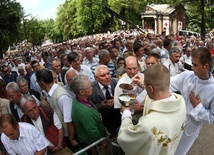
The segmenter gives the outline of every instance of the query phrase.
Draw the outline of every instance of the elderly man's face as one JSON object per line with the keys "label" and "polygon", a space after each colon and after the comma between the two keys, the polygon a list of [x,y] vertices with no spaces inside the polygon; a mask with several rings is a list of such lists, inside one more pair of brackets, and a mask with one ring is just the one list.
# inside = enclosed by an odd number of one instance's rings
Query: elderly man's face
{"label": "elderly man's face", "polygon": [[130,78],[134,77],[137,73],[138,75],[139,70],[139,66],[137,62],[137,59],[135,58],[129,59],[131,58],[127,57],[128,60],[125,61],[126,65],[124,69],[126,70],[126,72]]}
{"label": "elderly man's face", "polygon": [[30,65],[29,65],[25,67],[26,72],[29,74],[33,73],[32,72],[32,69]]}
{"label": "elderly man's face", "polygon": [[24,113],[32,119],[36,121],[39,116],[39,111],[38,107],[35,102],[35,101],[28,100],[28,102],[27,100],[24,106]]}
{"label": "elderly man's face", "polygon": [[66,76],[67,84],[70,86],[71,83],[74,76],[75,77],[77,74],[73,71],[66,73]]}
{"label": "elderly man's face", "polygon": [[104,86],[108,86],[111,82],[111,75],[108,68],[102,68],[98,70],[98,75],[96,76],[96,80]]}
{"label": "elderly man's face", "polygon": [[7,98],[15,104],[17,104],[19,99],[21,96],[21,92],[17,91],[18,92],[15,92],[11,89],[9,89],[5,92],[7,92]]}
{"label": "elderly man's face", "polygon": [[170,58],[173,64],[174,63],[178,63],[179,59],[180,59],[181,55],[180,53],[172,53],[170,56]]}
{"label": "elderly man's face", "polygon": [[110,54],[106,54],[104,58],[103,57],[103,62],[104,64],[108,64],[110,60]]}
{"label": "elderly man's face", "polygon": [[133,47],[133,42],[130,40],[129,42],[128,40],[126,46],[128,50],[132,51]]}
{"label": "elderly man's face", "polygon": [[192,52],[192,50],[189,46],[186,51],[186,54],[188,57],[191,56]]}
{"label": "elderly man's face", "polygon": [[146,67],[147,69],[153,65],[159,63],[154,57],[150,57],[146,59]]}
{"label": "elderly man's face", "polygon": [[19,86],[20,89],[22,94],[27,94],[29,90],[28,87],[28,83],[26,82],[22,82]]}
{"label": "elderly man's face", "polygon": [[85,56],[89,61],[93,59],[94,55],[94,51],[91,49],[92,50],[88,50],[85,54]]}
{"label": "elderly man's face", "polygon": [[14,140],[18,139],[19,135],[19,128],[18,130],[19,127],[17,122],[17,129],[15,129],[12,125],[7,122],[3,122],[2,127],[3,128],[1,128],[3,133],[12,140]]}
{"label": "elderly man's face", "polygon": [[53,71],[54,71],[58,74],[62,73],[61,72],[61,62],[59,61],[53,61],[52,63],[52,67]]}
{"label": "elderly man's face", "polygon": [[21,76],[24,76],[25,74],[25,73],[24,69],[19,69],[18,71]]}

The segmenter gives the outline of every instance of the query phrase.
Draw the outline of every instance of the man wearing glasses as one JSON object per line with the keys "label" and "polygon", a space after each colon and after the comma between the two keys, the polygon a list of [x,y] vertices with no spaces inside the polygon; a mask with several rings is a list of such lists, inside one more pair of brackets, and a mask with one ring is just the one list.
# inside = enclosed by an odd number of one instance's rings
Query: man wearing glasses
{"label": "man wearing glasses", "polygon": [[8,84],[10,82],[16,82],[17,78],[18,75],[16,73],[12,72],[11,71],[10,67],[8,65],[4,65],[2,71],[3,71],[5,75],[4,74],[3,78],[6,84]]}

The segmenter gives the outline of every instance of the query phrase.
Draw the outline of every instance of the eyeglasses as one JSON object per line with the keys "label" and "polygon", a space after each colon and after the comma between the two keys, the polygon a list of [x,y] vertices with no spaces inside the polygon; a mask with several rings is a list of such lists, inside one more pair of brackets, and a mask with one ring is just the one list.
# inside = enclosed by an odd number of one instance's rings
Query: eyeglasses
{"label": "eyeglasses", "polygon": [[102,46],[105,48],[110,47],[110,45],[104,45],[106,46]]}

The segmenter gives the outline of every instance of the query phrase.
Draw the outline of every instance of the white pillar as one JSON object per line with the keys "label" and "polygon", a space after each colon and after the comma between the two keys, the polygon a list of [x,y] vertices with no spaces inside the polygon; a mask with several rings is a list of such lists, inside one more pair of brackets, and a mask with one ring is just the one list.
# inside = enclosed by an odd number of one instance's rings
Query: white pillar
{"label": "white pillar", "polygon": [[141,16],[142,20],[142,29],[144,29],[144,16]]}
{"label": "white pillar", "polygon": [[155,24],[155,28],[154,32],[156,35],[158,31],[157,30],[157,17],[154,17]]}

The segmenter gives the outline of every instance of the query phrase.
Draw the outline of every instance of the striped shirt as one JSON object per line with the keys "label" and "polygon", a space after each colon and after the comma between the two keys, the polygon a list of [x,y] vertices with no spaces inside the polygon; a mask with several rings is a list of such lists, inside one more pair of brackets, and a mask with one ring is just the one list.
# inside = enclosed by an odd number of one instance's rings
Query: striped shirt
{"label": "striped shirt", "polygon": [[2,132],[1,139],[2,143],[3,143],[8,154],[15,155],[34,155],[36,152],[41,150],[47,147],[48,145],[48,143],[44,136],[32,125],[27,123],[22,122],[20,123],[19,124],[19,135],[20,133],[18,140],[12,140],[3,133]]}

